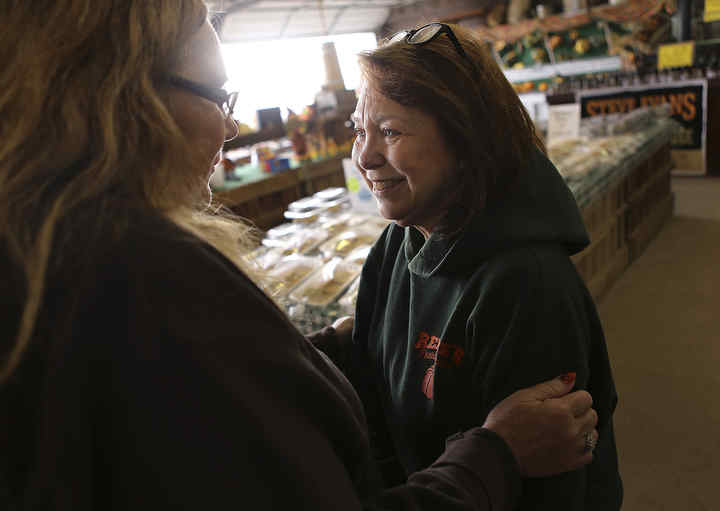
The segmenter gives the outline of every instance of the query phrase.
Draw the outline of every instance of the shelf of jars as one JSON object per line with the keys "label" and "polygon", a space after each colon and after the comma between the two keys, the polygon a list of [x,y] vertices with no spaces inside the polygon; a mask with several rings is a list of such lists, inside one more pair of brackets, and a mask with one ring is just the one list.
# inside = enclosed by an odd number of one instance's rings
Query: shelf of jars
{"label": "shelf of jars", "polygon": [[[563,142],[550,148],[548,153],[576,198],[591,238],[591,246],[572,258],[593,296],[600,300],[612,283],[641,252],[671,214],[673,205],[669,184],[669,151],[673,120],[667,118],[667,109],[646,110],[633,116],[608,120],[604,123],[585,127],[580,138]],[[354,210],[344,187],[333,187],[289,204],[283,214],[285,222],[267,232],[260,246],[246,258],[263,275],[266,291],[271,294],[301,331],[307,333],[323,328],[340,316],[354,314],[361,267],[371,247],[388,224],[383,218]]]}

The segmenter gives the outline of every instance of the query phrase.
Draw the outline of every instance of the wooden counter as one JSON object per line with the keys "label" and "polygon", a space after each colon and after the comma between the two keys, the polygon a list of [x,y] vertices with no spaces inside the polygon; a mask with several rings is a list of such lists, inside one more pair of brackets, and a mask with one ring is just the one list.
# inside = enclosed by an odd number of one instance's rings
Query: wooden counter
{"label": "wooden counter", "polygon": [[632,262],[637,259],[674,212],[674,198],[670,186],[670,173],[673,166],[669,134],[632,164],[631,169],[613,182],[581,209],[584,222],[592,242],[586,249],[571,257],[594,299],[599,300]]}
{"label": "wooden counter", "polygon": [[237,214],[249,220],[262,229],[268,229],[285,221],[283,214],[290,203],[329,187],[345,187],[345,180],[341,160],[350,156],[346,154],[341,154],[329,159],[311,163],[292,169],[270,174],[266,178],[229,189],[214,190],[213,194],[217,201],[226,206]]}

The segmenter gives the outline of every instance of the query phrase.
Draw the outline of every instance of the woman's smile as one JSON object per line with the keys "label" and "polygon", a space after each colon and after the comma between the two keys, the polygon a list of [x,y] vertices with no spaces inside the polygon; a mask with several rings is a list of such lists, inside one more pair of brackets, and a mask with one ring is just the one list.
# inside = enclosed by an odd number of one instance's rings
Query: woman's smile
{"label": "woman's smile", "polygon": [[383,196],[388,194],[394,191],[402,184],[407,182],[405,178],[395,178],[378,180],[368,179],[372,186],[372,193],[378,196]]}

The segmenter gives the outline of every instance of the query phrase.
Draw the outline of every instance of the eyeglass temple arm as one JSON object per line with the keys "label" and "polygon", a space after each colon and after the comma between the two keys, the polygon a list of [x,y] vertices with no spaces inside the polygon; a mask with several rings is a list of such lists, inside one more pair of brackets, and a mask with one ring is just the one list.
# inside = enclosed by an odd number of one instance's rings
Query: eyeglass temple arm
{"label": "eyeglass temple arm", "polygon": [[446,33],[456,48],[458,52],[461,56],[467,60],[472,64],[472,60],[470,58],[467,54],[457,38],[453,32],[449,27],[443,27],[443,29]]}

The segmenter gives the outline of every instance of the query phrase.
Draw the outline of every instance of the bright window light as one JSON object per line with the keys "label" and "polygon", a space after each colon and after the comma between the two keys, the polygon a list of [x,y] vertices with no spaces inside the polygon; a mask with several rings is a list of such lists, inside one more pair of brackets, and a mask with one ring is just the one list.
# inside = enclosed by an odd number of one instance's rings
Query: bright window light
{"label": "bright window light", "polygon": [[325,79],[322,44],[326,42],[334,42],[346,89],[356,89],[359,84],[359,70],[356,57],[359,52],[377,48],[375,33],[356,33],[320,37],[287,39],[244,43],[229,43],[220,45],[229,80],[225,85],[227,91],[238,91],[239,95],[235,110],[235,118],[251,126],[255,126],[256,109],[280,107],[285,117],[289,108],[299,114],[306,105],[314,103],[315,95],[320,91]]}

